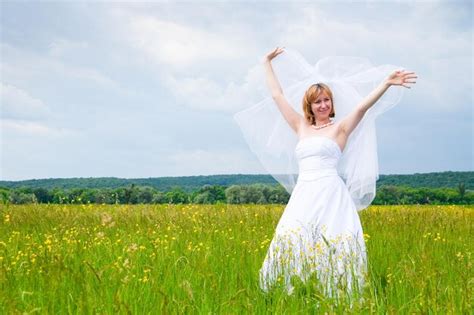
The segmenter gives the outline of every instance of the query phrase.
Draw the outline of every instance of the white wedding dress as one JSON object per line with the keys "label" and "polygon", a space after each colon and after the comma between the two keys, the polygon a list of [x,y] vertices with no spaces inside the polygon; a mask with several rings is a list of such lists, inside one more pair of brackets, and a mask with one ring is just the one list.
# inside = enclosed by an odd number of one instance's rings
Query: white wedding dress
{"label": "white wedding dress", "polygon": [[298,141],[295,151],[299,167],[299,174],[297,182],[282,216],[277,226],[276,231],[260,271],[260,287],[267,292],[279,279],[287,288],[290,293],[293,288],[289,280],[294,274],[304,281],[315,271],[322,289],[329,296],[335,296],[338,288],[348,292],[353,292],[354,288],[361,291],[366,271],[366,254],[363,233],[356,207],[345,184],[337,172],[337,165],[342,153],[338,144],[330,138],[321,136],[309,136]]}

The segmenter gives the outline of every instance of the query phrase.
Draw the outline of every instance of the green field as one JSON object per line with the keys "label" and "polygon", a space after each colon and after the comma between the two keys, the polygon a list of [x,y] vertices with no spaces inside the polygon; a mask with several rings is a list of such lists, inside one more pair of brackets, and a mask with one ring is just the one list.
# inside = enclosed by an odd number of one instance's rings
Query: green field
{"label": "green field", "polygon": [[327,299],[311,283],[298,287],[290,297],[278,288],[266,295],[258,288],[258,274],[284,205],[225,205],[137,205],[133,206],[87,205],[50,205],[0,206],[0,313],[52,313],[56,314],[95,313],[173,314],[178,313],[232,314],[237,313],[275,313],[300,314],[345,312],[352,313],[470,313],[473,308],[473,296],[474,278],[472,269],[474,242],[474,206],[373,206],[359,213],[366,236],[369,265],[369,280],[362,300],[351,305],[346,302]]}

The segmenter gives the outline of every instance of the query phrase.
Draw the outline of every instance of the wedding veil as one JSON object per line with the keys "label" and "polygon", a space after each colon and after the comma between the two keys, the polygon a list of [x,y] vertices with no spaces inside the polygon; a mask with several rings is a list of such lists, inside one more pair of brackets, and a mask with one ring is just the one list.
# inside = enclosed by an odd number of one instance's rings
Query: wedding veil
{"label": "wedding veil", "polygon": [[[365,97],[392,72],[403,68],[390,65],[373,66],[366,58],[343,56],[326,57],[320,60],[312,67],[297,51],[287,49],[272,61],[272,66],[283,90],[284,95],[295,111],[304,116],[302,108],[302,98],[309,85],[320,82],[327,84],[333,92],[335,113],[334,122],[338,121],[354,110],[361,100]],[[296,134],[287,123],[272,98],[269,96],[260,102],[234,114],[234,118],[239,126],[246,141],[265,169],[291,194],[297,180],[298,166],[295,150],[298,139]],[[368,110],[362,120],[350,135],[336,169],[344,181],[356,206],[359,211],[369,206],[375,197],[376,181],[379,177],[375,121],[376,117],[396,105],[403,95],[403,88],[392,87]]]}

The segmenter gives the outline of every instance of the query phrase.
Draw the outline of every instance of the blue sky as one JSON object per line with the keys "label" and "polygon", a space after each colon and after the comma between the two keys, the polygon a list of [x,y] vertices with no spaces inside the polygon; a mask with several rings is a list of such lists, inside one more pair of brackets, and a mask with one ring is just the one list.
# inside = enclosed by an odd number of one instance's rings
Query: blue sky
{"label": "blue sky", "polygon": [[417,84],[405,92],[402,102],[377,120],[380,173],[385,174],[406,174],[453,170],[460,171],[473,170],[473,21],[471,1],[379,2],[266,2],[256,5],[249,2],[165,2],[139,4],[106,2],[1,2],[1,161],[0,180],[18,180],[36,178],[100,177],[111,176],[129,178],[223,174],[252,174],[265,172],[246,144],[232,116],[237,111],[253,105],[263,97],[260,58],[276,45],[298,49],[312,65],[322,57],[334,55],[351,55],[369,58],[375,64],[392,64],[416,71],[419,76]]}

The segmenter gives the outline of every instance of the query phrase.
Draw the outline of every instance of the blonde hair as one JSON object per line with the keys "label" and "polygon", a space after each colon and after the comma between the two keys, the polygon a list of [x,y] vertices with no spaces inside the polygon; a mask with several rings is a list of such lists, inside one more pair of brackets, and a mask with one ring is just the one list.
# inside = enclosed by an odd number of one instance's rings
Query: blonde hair
{"label": "blonde hair", "polygon": [[322,83],[317,83],[310,86],[305,93],[302,102],[305,119],[309,121],[312,125],[316,123],[316,119],[315,115],[312,110],[311,105],[319,96],[324,91],[329,97],[331,101],[332,106],[331,107],[331,112],[329,117],[335,117],[335,112],[334,108],[333,95],[330,89],[326,84]]}

